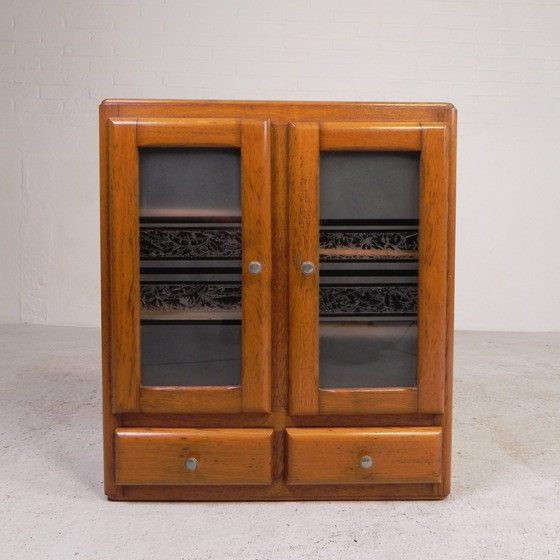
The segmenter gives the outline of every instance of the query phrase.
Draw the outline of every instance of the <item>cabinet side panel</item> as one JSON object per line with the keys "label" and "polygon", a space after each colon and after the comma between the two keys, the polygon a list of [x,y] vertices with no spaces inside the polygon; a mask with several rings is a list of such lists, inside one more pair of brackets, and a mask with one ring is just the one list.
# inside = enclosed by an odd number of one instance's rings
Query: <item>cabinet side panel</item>
{"label": "cabinet side panel", "polygon": [[444,413],[440,419],[443,430],[442,471],[442,483],[435,487],[435,497],[445,497],[450,493],[451,487],[452,422],[453,396],[453,365],[454,331],[454,281],[455,259],[455,233],[456,211],[456,168],[457,146],[457,111],[452,107],[447,113],[449,121],[449,129],[447,138],[449,145],[448,215],[447,290],[447,319],[445,392]]}
{"label": "cabinet side panel", "polygon": [[111,324],[110,245],[109,214],[109,153],[108,120],[111,116],[118,116],[118,106],[102,104],[99,111],[100,165],[100,229],[101,237],[100,241],[101,251],[101,306],[102,370],[103,412],[103,442],[104,464],[104,481],[105,493],[112,498],[122,498],[121,488],[116,485],[115,481],[114,458],[114,430],[117,424],[111,410]]}

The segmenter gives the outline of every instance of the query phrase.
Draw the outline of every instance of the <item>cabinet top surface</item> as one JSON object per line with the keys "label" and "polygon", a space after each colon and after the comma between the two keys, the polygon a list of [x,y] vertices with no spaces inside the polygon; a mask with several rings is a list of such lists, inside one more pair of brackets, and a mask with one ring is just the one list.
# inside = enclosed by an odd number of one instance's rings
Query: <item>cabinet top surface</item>
{"label": "cabinet top surface", "polygon": [[101,103],[102,115],[128,117],[197,117],[212,116],[249,117],[268,118],[281,121],[292,119],[323,120],[327,119],[356,121],[360,120],[401,121],[418,121],[447,122],[454,118],[455,108],[451,103],[387,103],[383,102],[281,101],[232,101],[210,100],[169,100],[147,99],[107,99]]}

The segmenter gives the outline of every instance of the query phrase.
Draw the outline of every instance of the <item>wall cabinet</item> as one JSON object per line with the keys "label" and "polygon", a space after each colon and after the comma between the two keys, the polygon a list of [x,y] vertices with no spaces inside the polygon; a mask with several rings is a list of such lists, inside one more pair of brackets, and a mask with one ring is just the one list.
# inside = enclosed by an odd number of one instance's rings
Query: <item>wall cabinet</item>
{"label": "wall cabinet", "polygon": [[414,104],[107,100],[100,110],[101,164],[105,486],[110,499],[235,500],[441,498],[449,492],[450,463],[455,141],[455,109],[449,104]]}

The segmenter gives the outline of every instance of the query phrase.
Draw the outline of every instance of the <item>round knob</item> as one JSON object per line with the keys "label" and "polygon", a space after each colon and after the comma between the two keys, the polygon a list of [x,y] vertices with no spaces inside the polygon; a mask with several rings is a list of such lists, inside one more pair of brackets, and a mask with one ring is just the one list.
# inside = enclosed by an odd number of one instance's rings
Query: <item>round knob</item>
{"label": "round knob", "polygon": [[306,261],[301,264],[301,270],[304,275],[312,275],[315,269],[315,265],[310,261]]}
{"label": "round knob", "polygon": [[257,275],[261,273],[262,269],[263,268],[261,263],[257,261],[251,261],[248,267],[250,274]]}
{"label": "round knob", "polygon": [[373,461],[372,457],[366,455],[366,456],[361,457],[360,462],[360,466],[364,469],[370,469],[373,465]]}
{"label": "round knob", "polygon": [[196,458],[190,457],[185,461],[184,465],[186,470],[192,472],[196,470],[198,466],[198,462]]}

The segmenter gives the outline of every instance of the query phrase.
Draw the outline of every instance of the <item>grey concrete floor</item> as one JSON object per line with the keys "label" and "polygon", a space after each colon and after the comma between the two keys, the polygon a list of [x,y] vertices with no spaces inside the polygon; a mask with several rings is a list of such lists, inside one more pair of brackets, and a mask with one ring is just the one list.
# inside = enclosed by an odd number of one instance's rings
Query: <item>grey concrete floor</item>
{"label": "grey concrete floor", "polygon": [[301,502],[279,503],[118,503],[105,500],[102,488],[99,331],[95,329],[29,326],[0,326],[0,559],[63,559],[72,558],[133,559],[338,559],[455,559],[560,559],[560,334],[458,333],[456,344],[455,419],[452,496],[440,502]]}

